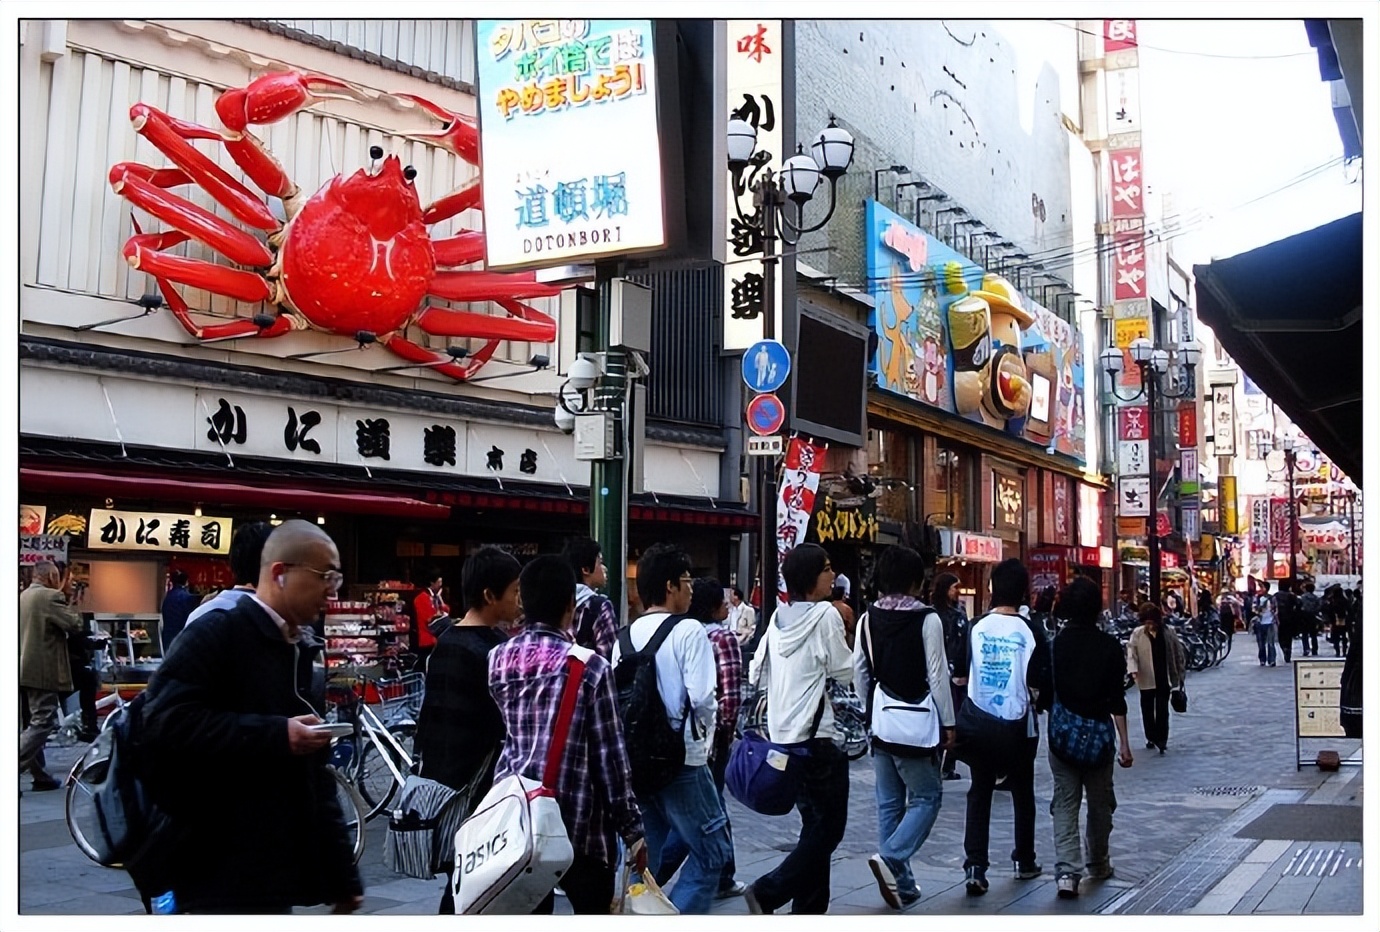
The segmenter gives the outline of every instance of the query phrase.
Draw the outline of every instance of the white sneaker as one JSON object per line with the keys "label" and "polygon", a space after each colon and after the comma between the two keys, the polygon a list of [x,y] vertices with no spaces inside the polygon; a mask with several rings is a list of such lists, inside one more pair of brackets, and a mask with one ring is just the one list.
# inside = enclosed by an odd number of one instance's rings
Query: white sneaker
{"label": "white sneaker", "polygon": [[1076,898],[1079,894],[1079,878],[1076,874],[1066,873],[1058,876],[1057,881],[1057,896],[1060,898]]}
{"label": "white sneaker", "polygon": [[883,900],[890,908],[900,911],[903,906],[897,890],[895,876],[880,854],[874,854],[868,858],[868,863],[877,881],[879,890]]}

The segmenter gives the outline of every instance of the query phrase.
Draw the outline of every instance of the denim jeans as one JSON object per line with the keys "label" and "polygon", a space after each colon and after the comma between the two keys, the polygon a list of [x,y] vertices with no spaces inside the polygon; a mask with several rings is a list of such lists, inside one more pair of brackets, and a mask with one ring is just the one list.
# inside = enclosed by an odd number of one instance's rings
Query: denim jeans
{"label": "denim jeans", "polygon": [[[688,845],[673,831],[668,836],[662,847],[659,867],[654,872],[654,878],[664,889],[688,856]],[[716,741],[715,756],[708,764],[721,806],[726,810],[724,793],[727,763],[733,738],[730,733],[726,741]],[[726,822],[730,842],[729,855],[720,874],[718,889],[723,890],[732,886],[735,881],[736,866],[732,843],[732,822]]]}
{"label": "denim jeans", "polygon": [[1258,646],[1258,658],[1260,663],[1276,663],[1276,625],[1256,625],[1255,632],[1256,639]]}
{"label": "denim jeans", "polygon": [[849,782],[849,760],[832,740],[818,738],[813,741],[797,803],[802,823],[797,845],[772,871],[758,878],[752,885],[756,898],[765,912],[773,912],[790,901],[794,914],[824,914],[829,906],[831,862],[833,853],[842,839],[846,829]]}
{"label": "denim jeans", "polygon": [[938,815],[942,799],[942,781],[938,753],[923,757],[900,757],[880,748],[874,748],[872,761],[875,776],[879,834],[879,853],[896,878],[898,893],[911,894],[918,892],[909,861],[925,842]]}
{"label": "denim jeans", "polygon": [[678,879],[667,895],[682,914],[707,914],[717,892],[721,872],[732,851],[727,825],[728,819],[718,796],[708,765],[684,766],[679,775],[665,789],[640,800],[648,852],[648,867],[656,876],[671,837],[679,838],[689,852]]}
{"label": "denim jeans", "polygon": [[[1070,873],[1081,877],[1084,865],[1091,869],[1105,870],[1109,865],[1109,838],[1113,825],[1112,817],[1117,805],[1113,786],[1114,758],[1098,768],[1083,770],[1066,763],[1051,752],[1048,757],[1053,779],[1053,792],[1050,804],[1056,853],[1056,875]],[[1079,811],[1085,790],[1087,802],[1086,861],[1079,837]]]}

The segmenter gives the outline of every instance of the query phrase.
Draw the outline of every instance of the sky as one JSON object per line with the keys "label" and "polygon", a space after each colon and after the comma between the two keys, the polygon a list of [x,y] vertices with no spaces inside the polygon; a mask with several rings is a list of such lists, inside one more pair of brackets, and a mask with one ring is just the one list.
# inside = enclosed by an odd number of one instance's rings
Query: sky
{"label": "sky", "polygon": [[[1174,195],[1166,214],[1176,217],[1184,233],[1174,243],[1174,254],[1183,266],[1234,255],[1361,210],[1360,164],[1341,165],[1342,145],[1332,110],[1328,84],[1321,79],[1315,50],[1310,47],[1301,19],[1264,21],[1140,21],[1140,84],[1143,113],[1146,178],[1153,189]],[[1327,162],[1336,164],[1301,180]]]}

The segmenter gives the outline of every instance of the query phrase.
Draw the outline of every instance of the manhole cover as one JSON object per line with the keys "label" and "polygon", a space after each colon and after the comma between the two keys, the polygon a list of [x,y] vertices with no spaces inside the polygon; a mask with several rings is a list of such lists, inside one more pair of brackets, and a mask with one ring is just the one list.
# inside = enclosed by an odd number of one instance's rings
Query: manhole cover
{"label": "manhole cover", "polygon": [[1208,796],[1250,796],[1263,792],[1264,787],[1260,786],[1200,786],[1193,789],[1193,794]]}

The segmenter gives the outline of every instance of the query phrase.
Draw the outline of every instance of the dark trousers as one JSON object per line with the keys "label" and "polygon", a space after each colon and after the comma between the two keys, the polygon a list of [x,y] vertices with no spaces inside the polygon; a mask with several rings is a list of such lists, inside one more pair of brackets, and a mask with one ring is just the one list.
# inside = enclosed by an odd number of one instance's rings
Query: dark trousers
{"label": "dark trousers", "polygon": [[[97,727],[96,697],[100,684],[100,676],[91,666],[79,666],[74,662],[71,667],[71,675],[75,694],[77,694],[85,731],[94,732]],[[64,702],[72,693],[63,696]]]}
{"label": "dark trousers", "polygon": [[[951,681],[950,688],[955,711],[960,708],[967,694],[967,687],[955,685]],[[941,772],[947,774],[956,772],[957,760],[952,749],[943,754]]]}
{"label": "dark trousers", "polygon": [[970,787],[967,793],[964,842],[965,858],[964,867],[989,868],[989,840],[993,790],[999,776],[1006,775],[1005,789],[1010,791],[1013,805],[1014,841],[1011,859],[1022,864],[1032,864],[1036,862],[1035,838],[1034,761],[1033,747],[1028,755],[1024,748],[1014,752],[1011,762],[1000,772],[988,762],[977,760],[970,762]]}
{"label": "dark trousers", "polygon": [[1162,749],[1166,746],[1169,734],[1169,702],[1170,688],[1165,684],[1152,689],[1141,690],[1140,697],[1143,725],[1146,741]]}
{"label": "dark trousers", "polygon": [[812,744],[797,802],[802,824],[797,845],[775,869],[759,878],[752,885],[756,898],[765,912],[772,912],[790,902],[792,914],[824,914],[829,906],[831,861],[833,853],[842,839],[846,828],[849,784],[848,758],[828,739],[816,739]]}
{"label": "dark trousers", "polygon": [[1298,633],[1290,626],[1280,624],[1277,625],[1280,651],[1286,663],[1291,663],[1293,643]]}
{"label": "dark trousers", "polygon": [[[576,852],[571,866],[559,883],[575,914],[608,915],[614,896],[615,869],[589,856]],[[554,911],[554,890],[531,913],[535,915],[551,915]]]}
{"label": "dark trousers", "polygon": [[1318,650],[1318,631],[1316,626],[1311,626],[1301,631],[1301,637],[1303,648],[1303,652],[1305,656],[1317,656]]}
{"label": "dark trousers", "polygon": [[1345,656],[1348,652],[1349,648],[1348,639],[1348,633],[1345,627],[1340,628],[1334,625],[1329,634],[1329,639],[1334,647],[1334,652],[1335,656]]}

